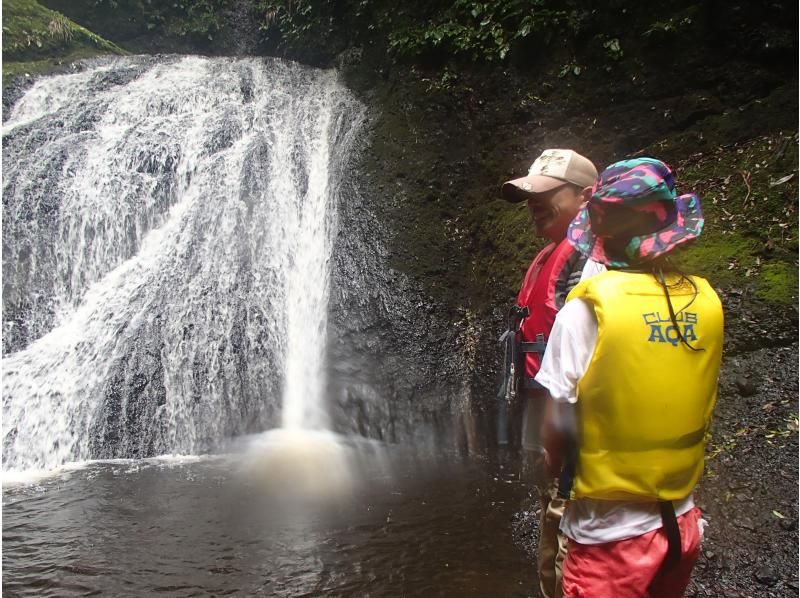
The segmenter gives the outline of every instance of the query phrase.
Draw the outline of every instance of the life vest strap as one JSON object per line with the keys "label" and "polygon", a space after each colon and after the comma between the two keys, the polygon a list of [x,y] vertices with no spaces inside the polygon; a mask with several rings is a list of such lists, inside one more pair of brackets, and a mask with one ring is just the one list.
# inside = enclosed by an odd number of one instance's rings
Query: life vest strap
{"label": "life vest strap", "polygon": [[562,468],[558,478],[558,497],[568,500],[570,498],[575,475],[576,471],[578,454],[577,446],[574,437],[569,440],[569,445],[565,453]]}
{"label": "life vest strap", "polygon": [[664,560],[661,568],[665,571],[669,570],[680,562],[682,553],[680,532],[673,503],[669,501],[659,501],[663,528],[668,540],[667,552]]}
{"label": "life vest strap", "polygon": [[533,342],[520,342],[520,350],[525,353],[535,353],[544,354],[547,344],[543,341],[537,341]]}

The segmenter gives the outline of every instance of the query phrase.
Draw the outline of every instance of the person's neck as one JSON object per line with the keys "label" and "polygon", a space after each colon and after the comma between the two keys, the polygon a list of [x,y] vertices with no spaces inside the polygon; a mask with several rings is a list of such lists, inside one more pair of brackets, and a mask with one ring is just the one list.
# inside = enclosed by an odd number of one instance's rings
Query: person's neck
{"label": "person's neck", "polygon": [[553,231],[549,231],[543,236],[550,242],[557,244],[566,239],[567,227],[562,227],[557,230]]}

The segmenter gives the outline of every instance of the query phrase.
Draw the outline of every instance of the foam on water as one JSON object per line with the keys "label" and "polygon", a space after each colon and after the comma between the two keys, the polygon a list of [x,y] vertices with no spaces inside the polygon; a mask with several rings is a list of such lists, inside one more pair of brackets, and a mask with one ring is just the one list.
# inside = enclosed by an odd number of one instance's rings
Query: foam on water
{"label": "foam on water", "polygon": [[166,468],[206,462],[217,462],[232,459],[228,454],[198,455],[166,454],[143,459],[107,459],[76,461],[68,462],[58,467],[49,469],[3,470],[0,474],[0,481],[4,490],[17,487],[34,485],[76,474],[79,475],[86,470],[96,466],[118,466],[128,469],[139,469],[145,467],[157,467]]}

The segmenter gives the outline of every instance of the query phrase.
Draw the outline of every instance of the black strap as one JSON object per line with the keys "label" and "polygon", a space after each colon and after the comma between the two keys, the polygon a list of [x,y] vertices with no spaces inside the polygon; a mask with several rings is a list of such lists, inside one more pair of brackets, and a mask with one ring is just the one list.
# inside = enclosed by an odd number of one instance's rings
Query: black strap
{"label": "black strap", "polygon": [[543,341],[537,341],[535,342],[522,342],[519,344],[521,352],[528,353],[535,353],[544,354],[547,344]]}
{"label": "black strap", "polygon": [[666,556],[662,566],[663,570],[668,570],[675,566],[681,559],[682,550],[681,545],[681,538],[677,520],[673,504],[669,501],[659,501],[663,528],[667,537],[668,543]]}
{"label": "black strap", "polygon": [[522,388],[532,390],[546,390],[546,388],[539,383],[533,378],[529,377],[524,377],[521,382]]}
{"label": "black strap", "polygon": [[558,498],[569,499],[570,497],[575,475],[578,455],[577,446],[573,439],[570,443],[565,455],[563,465],[558,480]]}

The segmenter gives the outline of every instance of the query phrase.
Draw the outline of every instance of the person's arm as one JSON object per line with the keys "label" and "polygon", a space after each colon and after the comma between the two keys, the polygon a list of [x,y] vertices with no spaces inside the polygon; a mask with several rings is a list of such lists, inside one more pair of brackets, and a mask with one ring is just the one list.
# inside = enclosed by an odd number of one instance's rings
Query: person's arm
{"label": "person's arm", "polygon": [[557,476],[561,470],[565,456],[577,443],[577,429],[576,404],[555,400],[550,396],[545,404],[545,411],[542,424],[541,435],[543,445],[545,449],[545,459],[549,474],[553,477]]}
{"label": "person's arm", "polygon": [[576,299],[567,303],[557,315],[536,380],[549,391],[549,398],[545,401],[541,432],[542,442],[545,448],[550,469],[557,474],[570,443],[577,441],[577,420],[576,409],[578,383],[587,369],[594,351],[597,335],[597,325],[593,309],[589,303],[581,299]]}

